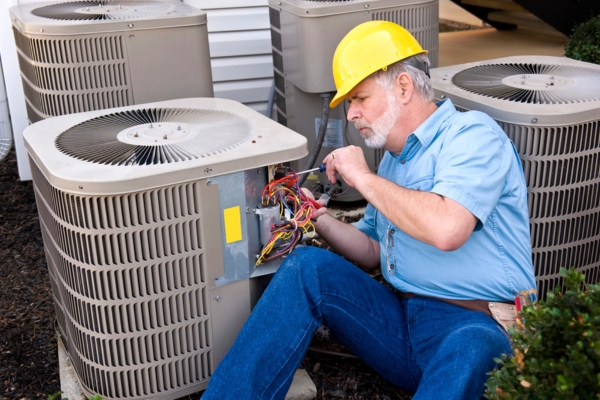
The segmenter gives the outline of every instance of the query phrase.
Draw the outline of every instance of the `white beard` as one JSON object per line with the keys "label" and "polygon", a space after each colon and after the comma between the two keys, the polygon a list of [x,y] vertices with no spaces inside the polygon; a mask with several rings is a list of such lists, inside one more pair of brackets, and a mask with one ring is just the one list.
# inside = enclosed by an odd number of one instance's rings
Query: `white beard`
{"label": "white beard", "polygon": [[387,96],[388,102],[388,108],[382,115],[369,126],[368,124],[363,124],[359,122],[354,122],[357,129],[364,128],[368,128],[372,131],[370,136],[362,135],[367,146],[376,149],[383,148],[387,141],[388,136],[398,117],[399,107],[397,106],[396,99],[392,92]]}

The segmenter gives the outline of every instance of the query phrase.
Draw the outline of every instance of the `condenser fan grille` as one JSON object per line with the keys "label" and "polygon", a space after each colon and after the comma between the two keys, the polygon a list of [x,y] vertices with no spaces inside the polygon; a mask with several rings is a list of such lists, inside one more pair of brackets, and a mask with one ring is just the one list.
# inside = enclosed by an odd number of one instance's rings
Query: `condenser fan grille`
{"label": "condenser fan grille", "polygon": [[75,158],[99,164],[118,165],[139,165],[164,164],[196,159],[222,153],[239,146],[250,139],[253,135],[251,126],[247,120],[229,112],[207,109],[155,108],[124,111],[94,118],[74,126],[56,137],[56,147],[65,154]]}
{"label": "condenser fan grille", "polygon": [[507,63],[505,64],[493,64],[476,66],[462,71],[453,76],[452,81],[456,86],[473,93],[494,98],[522,103],[539,104],[568,104],[600,100],[600,73],[596,70],[578,66],[525,63]]}
{"label": "condenser fan grille", "polygon": [[35,9],[31,12],[36,16],[56,20],[115,20],[146,17],[162,15],[168,14],[175,9],[174,5],[163,1],[143,0],[97,0],[95,1],[78,1],[52,4]]}

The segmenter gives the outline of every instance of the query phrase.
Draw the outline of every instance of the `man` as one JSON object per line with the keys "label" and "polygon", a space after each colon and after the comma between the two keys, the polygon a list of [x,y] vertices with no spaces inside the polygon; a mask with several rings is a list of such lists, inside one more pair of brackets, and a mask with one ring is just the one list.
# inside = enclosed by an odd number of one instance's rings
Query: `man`
{"label": "man", "polygon": [[[330,105],[334,107],[346,98],[350,104],[347,118],[354,123],[369,146],[387,149],[376,174],[370,172],[360,147],[350,146],[335,150],[325,158],[328,178],[335,183],[337,173],[369,202],[363,218],[354,225],[346,225],[325,213],[324,207],[315,213],[317,231],[342,257],[318,248],[300,247],[290,254],[274,277],[229,352],[218,367],[202,399],[283,399],[316,329],[323,323],[358,356],[391,382],[414,394],[414,399],[478,399],[483,395],[487,372],[495,367],[494,357],[512,352],[506,332],[492,317],[489,306],[512,302],[517,292],[535,287],[531,256],[525,182],[514,146],[496,123],[481,112],[457,113],[450,100],[434,103],[427,68],[426,52],[404,28],[390,22],[372,21],[357,26],[339,43],[332,66],[338,92]],[[350,262],[367,269],[379,266],[391,288],[374,280]]]}

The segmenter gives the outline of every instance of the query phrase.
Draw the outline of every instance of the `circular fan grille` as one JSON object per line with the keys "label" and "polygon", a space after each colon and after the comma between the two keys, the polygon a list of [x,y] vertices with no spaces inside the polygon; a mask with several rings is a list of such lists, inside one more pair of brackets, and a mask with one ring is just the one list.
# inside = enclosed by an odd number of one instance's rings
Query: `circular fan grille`
{"label": "circular fan grille", "polygon": [[492,64],[473,67],[460,72],[453,76],[452,81],[455,85],[470,92],[489,97],[522,103],[543,104],[566,104],[600,100],[600,72],[595,69],[566,65],[528,64],[510,64]]}
{"label": "circular fan grille", "polygon": [[36,16],[56,20],[115,20],[145,17],[168,14],[174,10],[175,6],[162,1],[144,0],[98,0],[94,1],[78,1],[52,4],[35,9],[31,12]]}
{"label": "circular fan grille", "polygon": [[56,140],[56,146],[61,152],[78,159],[101,164],[118,165],[141,165],[164,164],[201,158],[224,152],[239,146],[252,137],[252,130],[248,121],[236,115],[224,111],[196,109],[144,109],[119,112],[94,118],[74,126],[58,136]]}

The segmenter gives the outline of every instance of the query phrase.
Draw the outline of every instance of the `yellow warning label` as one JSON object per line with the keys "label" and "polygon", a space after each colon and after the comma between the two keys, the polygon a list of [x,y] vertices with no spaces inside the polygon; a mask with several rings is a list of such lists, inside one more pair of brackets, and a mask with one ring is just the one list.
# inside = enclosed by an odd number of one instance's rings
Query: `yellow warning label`
{"label": "yellow warning label", "polygon": [[239,205],[238,206],[228,208],[223,210],[224,219],[225,233],[226,243],[230,243],[242,240],[241,214]]}

